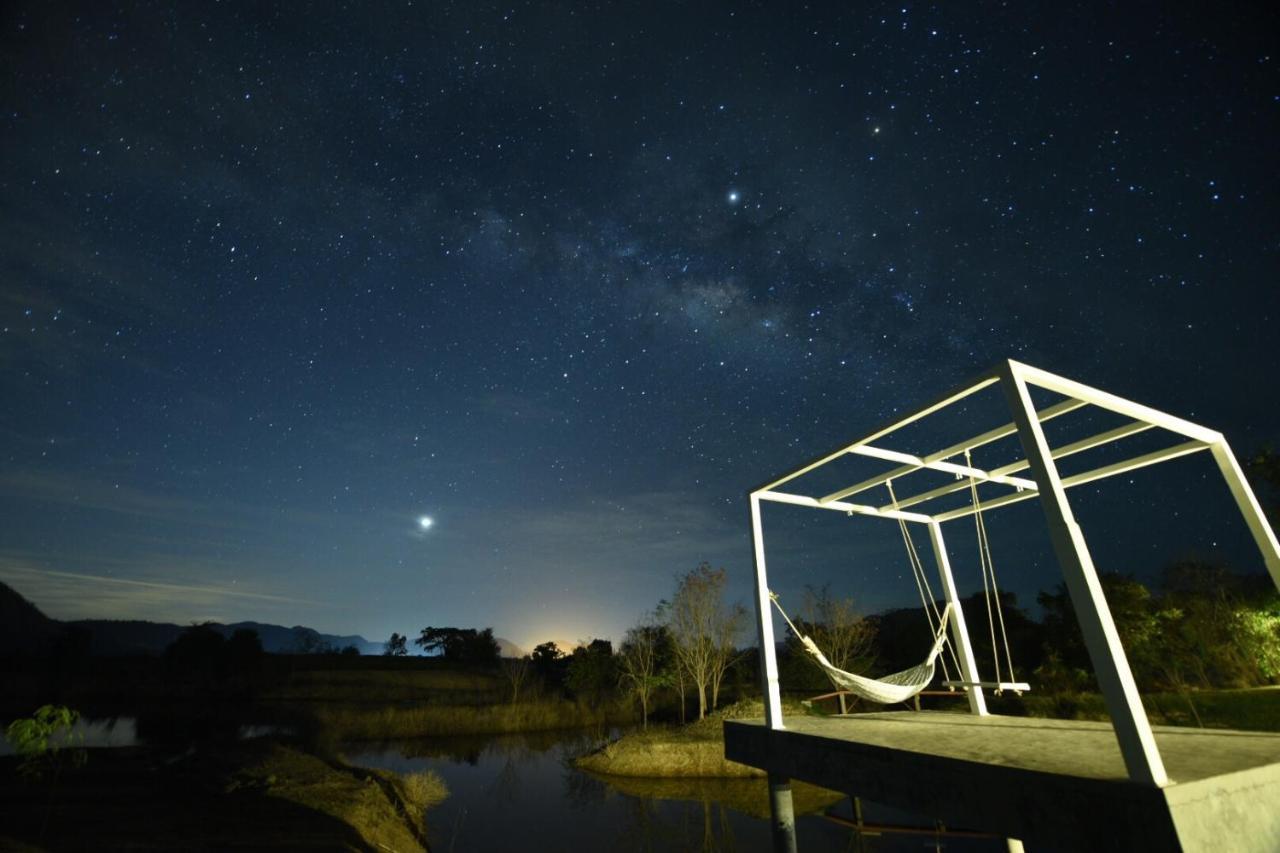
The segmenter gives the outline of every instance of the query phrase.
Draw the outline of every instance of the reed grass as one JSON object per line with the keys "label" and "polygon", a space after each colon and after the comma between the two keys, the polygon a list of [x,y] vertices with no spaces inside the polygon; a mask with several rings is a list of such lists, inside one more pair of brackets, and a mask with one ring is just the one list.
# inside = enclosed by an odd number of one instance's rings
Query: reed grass
{"label": "reed grass", "polygon": [[629,708],[614,705],[592,706],[573,702],[548,700],[528,703],[479,706],[465,705],[423,705],[406,707],[388,706],[377,707],[328,705],[315,708],[312,713],[324,734],[338,741],[395,739],[465,734],[496,734],[603,726],[631,721],[635,713]]}

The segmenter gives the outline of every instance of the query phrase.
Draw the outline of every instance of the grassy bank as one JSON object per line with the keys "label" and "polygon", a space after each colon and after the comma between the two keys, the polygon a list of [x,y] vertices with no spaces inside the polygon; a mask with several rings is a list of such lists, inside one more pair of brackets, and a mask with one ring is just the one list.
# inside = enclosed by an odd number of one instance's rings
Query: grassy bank
{"label": "grassy bank", "polygon": [[[575,763],[581,769],[610,776],[664,778],[751,778],[764,776],[763,771],[724,759],[723,721],[727,719],[763,717],[763,705],[758,701],[742,701],[712,714],[703,720],[683,726],[650,726],[648,730],[633,731],[595,751],[577,759]],[[786,713],[803,715],[807,710],[798,704],[787,703]]]}
{"label": "grassy bank", "polygon": [[62,772],[56,781],[27,779],[16,771],[16,759],[0,759],[0,849],[256,849],[280,846],[296,849],[374,849],[421,850],[425,848],[424,809],[447,795],[441,781],[428,775],[405,777],[322,759],[278,743],[260,741],[184,754],[177,759],[150,748],[91,749],[84,767]]}
{"label": "grassy bank", "polygon": [[630,722],[635,714],[630,708],[622,706],[593,706],[561,700],[547,700],[538,702],[481,706],[459,705],[381,706],[318,706],[310,711],[324,736],[338,741],[399,739],[464,734],[498,734],[576,728],[598,727]]}

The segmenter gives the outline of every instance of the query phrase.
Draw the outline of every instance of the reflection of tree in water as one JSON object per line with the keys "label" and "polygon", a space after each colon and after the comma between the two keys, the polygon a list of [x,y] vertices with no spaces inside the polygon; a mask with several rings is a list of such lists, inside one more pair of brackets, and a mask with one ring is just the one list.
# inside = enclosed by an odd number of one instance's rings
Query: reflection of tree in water
{"label": "reflection of tree in water", "polygon": [[708,853],[732,853],[739,848],[730,817],[731,808],[709,797],[694,801],[684,800],[674,801],[622,794],[625,799],[628,830],[625,834],[636,853],[664,853],[668,851],[680,851]]}
{"label": "reflection of tree in water", "polygon": [[533,756],[543,754],[564,742],[564,733],[555,731],[508,734],[454,735],[395,741],[391,744],[406,758],[418,758],[441,759],[476,766],[482,758],[490,755],[503,757],[517,762]]}
{"label": "reflection of tree in water", "polygon": [[586,808],[604,801],[608,792],[608,786],[602,781],[573,767],[570,763],[565,763],[563,777],[566,803],[578,808]]}
{"label": "reflection of tree in water", "polygon": [[517,800],[520,789],[519,785],[518,758],[508,755],[504,761],[502,767],[495,776],[490,791],[494,799],[500,803],[511,804]]}

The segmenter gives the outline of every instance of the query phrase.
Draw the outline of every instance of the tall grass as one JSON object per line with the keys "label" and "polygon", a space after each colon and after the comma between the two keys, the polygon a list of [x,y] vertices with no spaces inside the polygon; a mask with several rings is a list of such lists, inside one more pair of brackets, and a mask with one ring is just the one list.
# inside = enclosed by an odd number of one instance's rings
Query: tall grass
{"label": "tall grass", "polygon": [[635,715],[633,709],[617,706],[592,706],[560,700],[548,700],[528,703],[484,706],[426,705],[403,707],[322,706],[311,711],[324,734],[339,741],[397,739],[462,734],[493,734],[589,727],[631,721]]}

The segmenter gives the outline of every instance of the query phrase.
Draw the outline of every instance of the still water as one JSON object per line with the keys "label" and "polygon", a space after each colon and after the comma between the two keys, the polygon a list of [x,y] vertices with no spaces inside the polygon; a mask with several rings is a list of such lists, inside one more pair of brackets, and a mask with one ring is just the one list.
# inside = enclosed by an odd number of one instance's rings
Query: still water
{"label": "still water", "polygon": [[[349,746],[345,756],[352,764],[401,772],[432,770],[444,779],[451,793],[447,800],[428,814],[429,837],[434,853],[523,850],[539,851],[761,851],[771,851],[765,780],[640,780],[597,777],[572,767],[571,759],[599,742],[600,736],[575,731],[483,737],[452,737]],[[798,846],[801,853],[826,853],[830,851],[1004,851],[1006,845],[997,839],[939,838],[934,833],[863,835],[826,818],[824,812],[852,819],[852,801],[835,793],[810,788],[796,792]],[[930,827],[932,821],[863,802],[863,818],[869,822]]]}
{"label": "still water", "polygon": [[[97,718],[79,718],[71,729],[58,732],[50,738],[50,745],[56,747],[79,747],[98,748],[131,747],[160,740],[153,731],[152,736],[139,736],[139,718],[132,716]],[[240,724],[233,727],[234,736],[240,740],[272,736],[291,736],[296,733],[292,727],[273,724]],[[15,751],[4,736],[4,727],[0,723],[0,756],[12,755]]]}
{"label": "still water", "polygon": [[[78,719],[71,729],[61,731],[50,738],[50,745],[56,747],[74,746],[79,747],[125,747],[138,745],[137,719],[133,717],[111,717],[113,718]],[[0,756],[12,755],[15,751],[3,734],[3,725],[0,723]]]}

